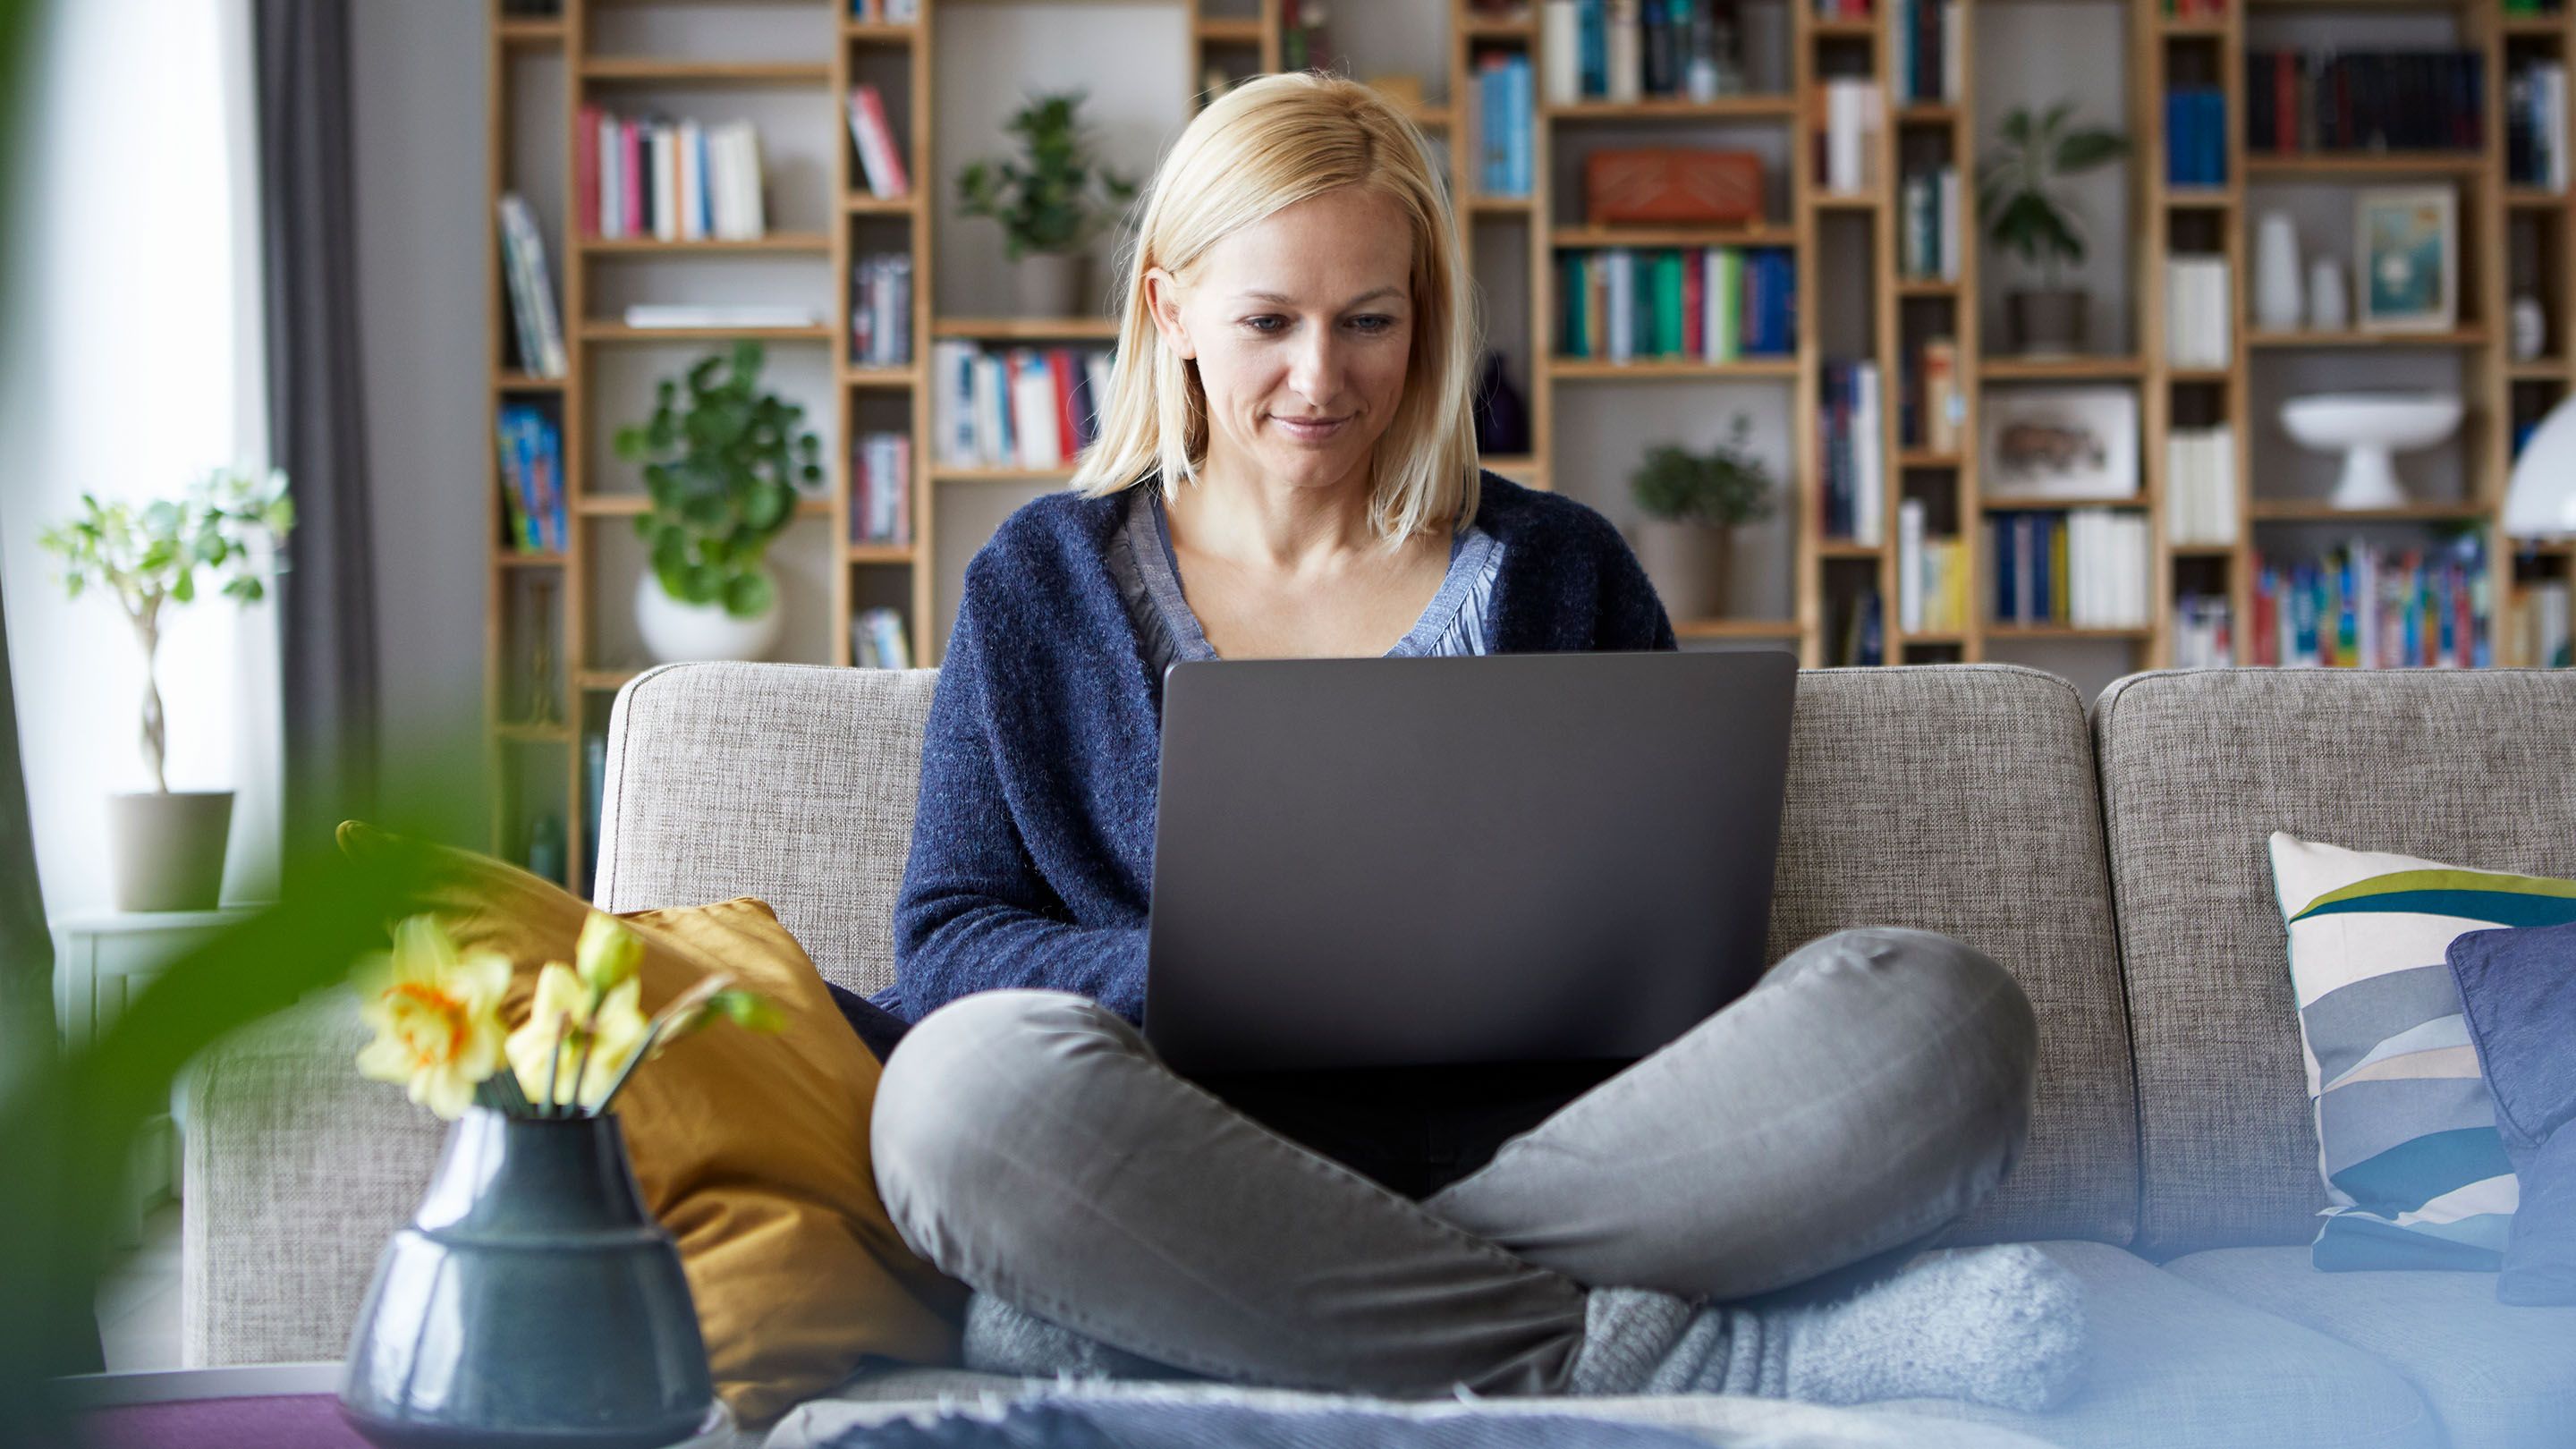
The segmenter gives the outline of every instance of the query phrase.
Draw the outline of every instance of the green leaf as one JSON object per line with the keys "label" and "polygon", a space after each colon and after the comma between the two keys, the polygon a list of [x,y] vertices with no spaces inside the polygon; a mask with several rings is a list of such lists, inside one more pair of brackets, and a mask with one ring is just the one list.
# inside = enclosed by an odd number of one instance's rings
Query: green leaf
{"label": "green leaf", "polygon": [[755,618],[766,612],[775,600],[774,586],[767,574],[755,571],[735,574],[725,585],[724,601],[727,612],[737,618]]}
{"label": "green leaf", "polygon": [[2061,174],[2076,174],[2092,169],[2126,153],[2128,147],[2124,138],[2102,129],[2087,129],[2069,133],[2058,142],[2054,158],[2055,169]]}
{"label": "green leaf", "polygon": [[696,564],[684,569],[684,587],[680,595],[685,601],[700,604],[716,603],[722,598],[727,580],[723,569],[708,564]]}

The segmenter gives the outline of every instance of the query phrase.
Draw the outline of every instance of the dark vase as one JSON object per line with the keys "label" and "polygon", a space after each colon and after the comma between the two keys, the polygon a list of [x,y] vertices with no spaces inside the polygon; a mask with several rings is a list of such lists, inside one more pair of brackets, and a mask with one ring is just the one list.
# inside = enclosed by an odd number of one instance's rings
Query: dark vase
{"label": "dark vase", "polygon": [[341,1397],[343,1414],[362,1437],[386,1449],[534,1449],[656,1449],[699,1434],[713,1414],[712,1384],[692,1300],[674,1242],[645,1208],[615,1117],[523,1121],[477,1106],[454,1124],[426,1197],[411,1222],[387,1243],[354,1330]]}

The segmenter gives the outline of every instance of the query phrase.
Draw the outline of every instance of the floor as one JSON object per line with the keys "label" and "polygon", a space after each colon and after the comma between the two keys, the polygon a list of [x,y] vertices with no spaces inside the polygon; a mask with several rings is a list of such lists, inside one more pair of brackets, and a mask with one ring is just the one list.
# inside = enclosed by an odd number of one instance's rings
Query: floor
{"label": "floor", "polygon": [[180,1207],[169,1202],[146,1216],[141,1244],[115,1253],[99,1282],[95,1309],[107,1371],[114,1372],[176,1369],[181,1366],[181,1266]]}

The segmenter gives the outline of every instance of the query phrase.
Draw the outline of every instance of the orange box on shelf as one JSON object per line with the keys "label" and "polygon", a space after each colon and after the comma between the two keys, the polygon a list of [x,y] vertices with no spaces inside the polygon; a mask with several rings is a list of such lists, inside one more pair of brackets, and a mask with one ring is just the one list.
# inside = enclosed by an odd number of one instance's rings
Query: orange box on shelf
{"label": "orange box on shelf", "polygon": [[1763,215],[1762,170],[1759,156],[1744,152],[1680,148],[1598,150],[1585,158],[1585,217],[1589,224],[1729,224],[1756,221]]}

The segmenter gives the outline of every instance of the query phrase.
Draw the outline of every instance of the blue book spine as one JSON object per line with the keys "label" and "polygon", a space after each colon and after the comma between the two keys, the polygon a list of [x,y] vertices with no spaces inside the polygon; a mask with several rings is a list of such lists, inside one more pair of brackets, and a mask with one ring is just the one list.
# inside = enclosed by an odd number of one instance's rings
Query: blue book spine
{"label": "blue book spine", "polygon": [[1509,152],[1511,167],[1511,196],[1526,197],[1533,192],[1534,73],[1529,57],[1524,53],[1514,57],[1509,71],[1512,118]]}
{"label": "blue book spine", "polygon": [[1588,97],[1605,97],[1609,92],[1608,73],[1606,0],[1578,0],[1578,33],[1580,88],[1581,94]]}
{"label": "blue book spine", "polygon": [[2227,184],[2226,155],[2226,91],[2219,87],[2209,87],[2202,94],[2203,123],[2202,128],[2205,162],[2204,169],[2207,185],[2220,186]]}
{"label": "blue book spine", "polygon": [[2016,616],[2015,574],[2012,547],[2014,514],[1998,512],[1992,520],[1995,593],[1994,619],[2000,623],[2011,622]]}
{"label": "blue book spine", "polygon": [[2169,90],[2165,98],[2164,114],[2168,167],[2168,183],[2172,185],[2188,185],[2197,150],[2190,132],[2188,99],[2179,89]]}
{"label": "blue book spine", "polygon": [[568,549],[568,508],[563,467],[560,429],[552,419],[538,413],[537,420],[546,476],[550,483],[547,514],[554,550],[561,551]]}

